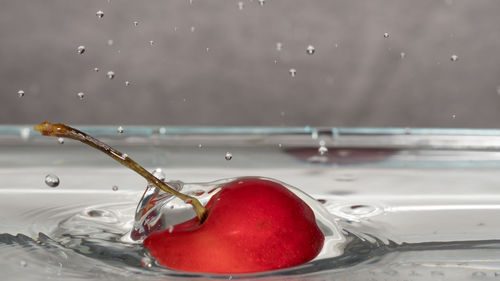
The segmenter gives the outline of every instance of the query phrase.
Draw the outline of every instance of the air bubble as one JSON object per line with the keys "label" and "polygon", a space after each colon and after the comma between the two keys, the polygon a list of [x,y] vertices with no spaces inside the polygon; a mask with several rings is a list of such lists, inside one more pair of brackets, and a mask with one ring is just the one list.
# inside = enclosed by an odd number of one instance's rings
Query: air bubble
{"label": "air bubble", "polygon": [[103,18],[104,14],[105,13],[101,10],[100,10],[96,12],[96,16],[99,18]]}
{"label": "air bubble", "polygon": [[65,140],[64,138],[60,137],[56,140],[58,140],[59,144],[64,144]]}
{"label": "air bubble", "polygon": [[225,157],[225,158],[227,161],[231,160],[233,156],[232,155],[230,152],[226,152]]}
{"label": "air bubble", "polygon": [[117,131],[120,135],[121,134],[124,132],[124,128],[121,126],[120,125],[117,129]]}
{"label": "air bubble", "polygon": [[450,59],[452,61],[457,61],[458,60],[458,56],[454,54],[453,54]]}
{"label": "air bubble", "polygon": [[115,73],[112,71],[108,71],[106,75],[108,79],[113,79],[115,77]]}
{"label": "air bubble", "polygon": [[118,191],[119,187],[115,185],[112,187],[113,192],[114,191]]}
{"label": "air bubble", "polygon": [[77,97],[81,100],[83,100],[85,96],[86,95],[82,92],[78,92],[80,93],[77,93]]}
{"label": "air bubble", "polygon": [[85,50],[85,46],[81,45],[77,47],[77,52],[78,54],[82,54],[84,53],[86,49]]}
{"label": "air bubble", "polygon": [[389,38],[389,32],[388,34],[387,32],[383,34],[384,39],[385,38]]}
{"label": "air bubble", "polygon": [[25,94],[24,90],[18,90],[18,92],[17,93],[19,98],[24,97]]}
{"label": "air bubble", "polygon": [[159,180],[164,181],[166,180],[166,176],[162,169],[161,168],[157,168],[152,172],[153,176],[154,176],[159,179]]}
{"label": "air bubble", "polygon": [[291,68],[290,70],[289,68],[289,74],[293,77],[297,76],[296,75],[296,69],[295,68]]}
{"label": "air bubble", "polygon": [[310,45],[309,45],[306,50],[306,53],[309,55],[313,55],[315,52],[315,50],[314,46]]}
{"label": "air bubble", "polygon": [[54,188],[58,186],[60,182],[59,178],[55,175],[51,174],[47,174],[45,178],[45,182],[47,186]]}

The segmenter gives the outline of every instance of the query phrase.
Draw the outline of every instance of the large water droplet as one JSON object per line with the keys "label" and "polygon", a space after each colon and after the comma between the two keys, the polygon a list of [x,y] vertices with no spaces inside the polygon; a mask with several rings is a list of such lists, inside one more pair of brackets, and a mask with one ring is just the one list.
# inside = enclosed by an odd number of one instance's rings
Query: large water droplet
{"label": "large water droplet", "polygon": [[47,174],[49,175],[46,175],[45,180],[46,185],[53,188],[58,186],[60,182],[59,178],[55,175],[51,174]]}
{"label": "large water droplet", "polygon": [[121,134],[125,131],[124,130],[122,126],[120,126],[117,128],[117,132]]}
{"label": "large water droplet", "polygon": [[103,18],[104,14],[105,13],[101,10],[100,10],[96,12],[96,16],[99,18]]}
{"label": "large water droplet", "polygon": [[154,176],[160,180],[163,181],[167,180],[166,179],[166,175],[161,168],[157,168],[152,172],[153,176]]}
{"label": "large water droplet", "polygon": [[106,78],[113,79],[115,77],[115,73],[112,71],[108,71],[106,75],[108,77]]}
{"label": "large water droplet", "polygon": [[86,95],[82,92],[78,92],[80,93],[77,93],[78,98],[81,100],[83,100],[85,96]]}
{"label": "large water droplet", "polygon": [[313,55],[315,52],[315,50],[314,46],[310,45],[309,45],[306,50],[306,53],[309,55]]}
{"label": "large water droplet", "polygon": [[389,38],[389,32],[388,34],[387,32],[383,34],[384,39],[385,38]]}
{"label": "large water droplet", "polygon": [[295,68],[291,68],[290,70],[289,68],[289,74],[293,77],[297,76],[296,75],[296,69]]}
{"label": "large water droplet", "polygon": [[452,61],[457,61],[458,60],[458,56],[454,54],[453,54],[450,59]]}
{"label": "large water droplet", "polygon": [[84,53],[86,49],[85,50],[85,46],[81,45],[79,47],[78,45],[77,52],[77,53],[82,54]]}
{"label": "large water droplet", "polygon": [[232,155],[230,152],[226,152],[225,157],[225,158],[227,161],[231,160],[233,156]]}
{"label": "large water droplet", "polygon": [[24,97],[25,93],[24,90],[20,89],[17,93],[19,98]]}

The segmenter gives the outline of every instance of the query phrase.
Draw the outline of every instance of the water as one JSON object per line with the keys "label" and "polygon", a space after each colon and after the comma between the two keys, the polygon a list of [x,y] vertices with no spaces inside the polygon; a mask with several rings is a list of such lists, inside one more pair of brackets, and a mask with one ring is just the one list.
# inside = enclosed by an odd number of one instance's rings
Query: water
{"label": "water", "polygon": [[[473,149],[484,140],[471,137],[468,149],[428,149],[421,145],[437,141],[419,139],[420,148],[369,148],[337,147],[318,129],[318,133],[328,150],[323,162],[312,162],[309,157],[318,156],[317,140],[312,140],[309,134],[264,136],[256,134],[234,137],[189,135],[176,140],[168,127],[164,139],[158,136],[129,138],[134,134],[135,127],[128,128],[129,137],[117,135],[115,126],[105,138],[157,174],[159,167],[168,180],[184,180],[173,184],[185,192],[198,196],[204,202],[212,195],[207,191],[229,179],[240,176],[261,176],[273,178],[285,183],[312,206],[328,241],[319,257],[308,264],[287,269],[257,274],[231,275],[232,279],[287,280],[487,280],[498,278],[500,246],[498,238],[500,202],[498,170],[500,166],[500,155],[492,149]],[[0,171],[2,178],[0,189],[0,244],[0,271],[11,280],[203,280],[213,278],[229,279],[231,276],[187,274],[172,271],[158,265],[139,244],[130,238],[136,216],[136,207],[146,187],[144,180],[100,153],[71,140],[61,146],[49,138],[34,137],[32,133],[22,142],[12,142],[12,137],[0,139]],[[171,224],[193,214],[182,202],[166,197],[163,221]],[[42,179],[50,172],[65,180],[58,188],[48,188]],[[341,135],[334,140],[338,145],[355,144],[360,147],[364,140]],[[239,160],[228,164],[220,160],[229,145]],[[469,143],[467,138],[453,141],[443,139],[442,143]],[[295,187],[307,192],[312,198],[298,192]],[[406,140],[415,139],[416,135],[404,135]],[[203,143],[203,151],[196,146],[199,142]],[[373,138],[381,143],[380,135]],[[149,188],[150,195],[157,191]]]}
{"label": "water", "polygon": [[104,12],[100,10],[96,12],[96,16],[99,18],[103,18],[104,16]]}
{"label": "water", "polygon": [[85,94],[83,92],[79,92],[78,94],[77,92],[77,97],[81,100],[83,100],[85,98]]}
{"label": "water", "polygon": [[106,75],[108,79],[112,79],[116,76],[115,75],[114,71],[108,71]]}
{"label": "water", "polygon": [[77,52],[78,54],[82,54],[84,53],[86,49],[85,46],[81,45],[79,47],[78,45]]}
{"label": "water", "polygon": [[25,94],[24,90],[18,90],[18,92],[17,93],[19,98],[24,97]]}

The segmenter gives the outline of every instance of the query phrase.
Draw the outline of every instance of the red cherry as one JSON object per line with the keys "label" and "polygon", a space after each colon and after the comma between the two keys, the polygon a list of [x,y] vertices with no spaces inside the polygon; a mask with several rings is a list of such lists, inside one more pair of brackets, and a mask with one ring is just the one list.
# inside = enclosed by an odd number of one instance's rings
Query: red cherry
{"label": "red cherry", "polygon": [[163,231],[155,232],[146,238],[143,244],[157,260],[160,264],[173,269],[194,272],[227,273],[244,273],[264,271],[289,267],[305,263],[316,257],[321,250],[324,242],[324,236],[316,223],[314,214],[311,208],[297,196],[279,183],[265,179],[248,177],[239,179],[225,184],[219,192],[212,197],[206,206],[209,215],[202,224],[195,218]]}

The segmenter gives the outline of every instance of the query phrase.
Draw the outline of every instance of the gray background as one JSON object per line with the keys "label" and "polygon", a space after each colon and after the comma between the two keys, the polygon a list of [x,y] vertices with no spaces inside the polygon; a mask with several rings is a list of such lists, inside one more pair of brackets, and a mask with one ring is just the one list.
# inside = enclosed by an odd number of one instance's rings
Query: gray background
{"label": "gray background", "polygon": [[[238,9],[238,1],[196,0],[152,1],[122,0],[77,1],[59,0],[0,0],[0,124],[36,123],[46,120],[76,124],[222,125],[317,126],[480,127],[497,127],[500,119],[500,97],[497,88],[500,84],[500,1],[418,0],[372,0],[302,1],[268,0],[261,7],[257,0],[243,0],[243,10]],[[310,44],[316,48],[315,55],[306,55],[306,48]],[[76,52],[78,45],[86,45],[86,52],[81,55]],[[110,69],[117,74],[112,81],[105,76]],[[298,70],[295,78],[289,75],[290,67]],[[21,98],[16,94],[21,88],[27,93]],[[95,15],[98,10],[105,12],[101,20]],[[85,92],[85,99],[79,100],[77,92]],[[457,62],[449,59],[454,53],[458,56]],[[282,43],[282,51],[275,49],[278,42]]]}

